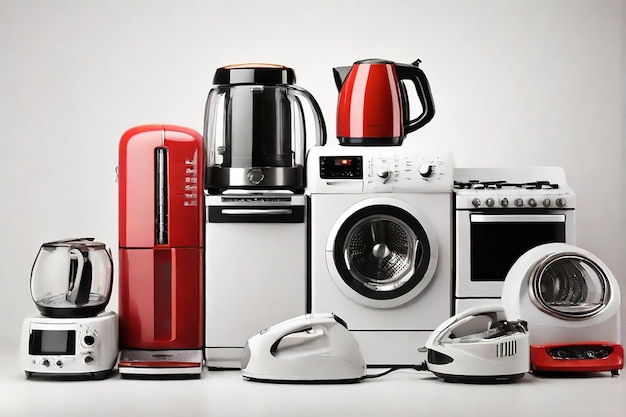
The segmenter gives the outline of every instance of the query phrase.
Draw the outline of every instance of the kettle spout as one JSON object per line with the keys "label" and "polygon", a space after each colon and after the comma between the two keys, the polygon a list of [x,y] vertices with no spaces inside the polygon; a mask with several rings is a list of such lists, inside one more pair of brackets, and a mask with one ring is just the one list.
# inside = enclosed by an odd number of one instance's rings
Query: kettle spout
{"label": "kettle spout", "polygon": [[333,68],[333,73],[336,86],[338,91],[340,91],[344,82],[352,67],[351,66],[348,66],[344,67],[337,67]]}

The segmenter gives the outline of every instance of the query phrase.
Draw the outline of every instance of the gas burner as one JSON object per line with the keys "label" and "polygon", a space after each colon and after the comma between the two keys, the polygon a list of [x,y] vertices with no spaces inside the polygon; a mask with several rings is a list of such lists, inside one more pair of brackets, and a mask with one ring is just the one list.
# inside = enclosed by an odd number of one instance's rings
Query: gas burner
{"label": "gas burner", "polygon": [[504,189],[525,189],[529,190],[534,189],[558,189],[560,185],[543,180],[538,181],[515,183],[517,182],[510,182],[502,180],[494,181],[489,181],[469,180],[467,181],[454,181],[454,189],[467,189],[478,190],[485,189],[489,190]]}

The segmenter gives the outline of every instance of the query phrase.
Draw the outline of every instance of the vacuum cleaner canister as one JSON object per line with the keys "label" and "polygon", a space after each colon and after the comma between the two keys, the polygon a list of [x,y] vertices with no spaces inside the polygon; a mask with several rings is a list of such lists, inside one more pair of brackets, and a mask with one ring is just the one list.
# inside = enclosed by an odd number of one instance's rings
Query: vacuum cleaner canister
{"label": "vacuum cleaner canister", "polygon": [[312,383],[335,382],[356,382],[364,378],[367,372],[365,362],[356,339],[349,331],[345,322],[335,314],[317,313],[295,317],[267,328],[250,338],[244,347],[241,363],[242,376],[252,381],[279,382],[308,382]]}
{"label": "vacuum cleaner canister", "polygon": [[509,382],[520,378],[529,371],[529,337],[526,324],[523,320],[507,322],[503,306],[494,304],[475,307],[465,310],[445,321],[430,335],[425,346],[419,350],[427,353],[427,365],[429,370],[439,377],[449,382],[481,382],[488,383]]}

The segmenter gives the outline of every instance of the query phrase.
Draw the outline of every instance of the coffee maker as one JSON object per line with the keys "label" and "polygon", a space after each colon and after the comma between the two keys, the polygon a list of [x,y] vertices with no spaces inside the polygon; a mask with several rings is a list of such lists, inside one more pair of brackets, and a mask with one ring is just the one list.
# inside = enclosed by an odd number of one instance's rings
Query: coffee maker
{"label": "coffee maker", "polygon": [[207,97],[204,129],[206,173],[204,184],[206,192],[206,305],[205,356],[209,368],[240,368],[243,348],[249,337],[267,326],[306,313],[306,239],[308,198],[305,194],[305,157],[309,146],[325,144],[326,130],[320,106],[309,92],[295,84],[295,73],[292,68],[275,64],[245,64],[226,66],[215,70],[213,86]]}
{"label": "coffee maker", "polygon": [[133,127],[124,133],[119,143],[119,263],[120,360],[118,368],[122,377],[200,377],[203,361],[204,301],[204,243],[203,152],[201,135],[189,128],[160,124]]}
{"label": "coffee maker", "polygon": [[41,313],[24,318],[20,343],[20,359],[27,378],[34,375],[62,378],[83,378],[101,379],[107,377],[115,366],[118,354],[118,315],[111,311],[104,311],[110,299],[113,277],[113,268],[111,256],[104,243],[96,242],[92,237],[61,240],[45,243],[41,246],[32,268],[30,288],[32,298]]}

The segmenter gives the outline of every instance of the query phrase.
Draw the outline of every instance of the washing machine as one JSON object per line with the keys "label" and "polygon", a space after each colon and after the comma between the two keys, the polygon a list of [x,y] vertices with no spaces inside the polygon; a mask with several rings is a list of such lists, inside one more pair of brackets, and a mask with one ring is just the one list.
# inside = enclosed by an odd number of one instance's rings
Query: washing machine
{"label": "washing machine", "polygon": [[510,320],[521,319],[528,321],[531,369],[536,372],[592,372],[611,371],[615,376],[623,367],[623,348],[620,342],[620,292],[617,281],[607,266],[595,255],[584,249],[566,243],[549,243],[534,247],[520,256],[510,269],[504,281],[501,299]]}
{"label": "washing machine", "polygon": [[307,158],[308,192],[310,196],[310,243],[309,300],[312,313],[333,312],[345,320],[358,341],[368,366],[413,365],[426,358],[418,349],[423,346],[431,332],[451,315],[451,227],[453,172],[452,158],[449,152],[436,150],[413,150],[401,147],[325,147],[312,147]]}

